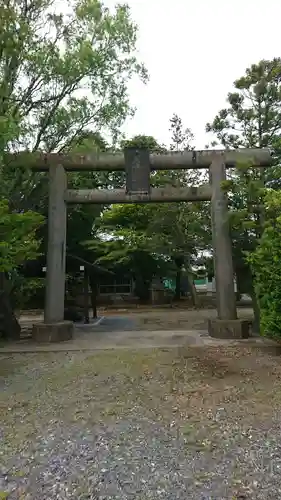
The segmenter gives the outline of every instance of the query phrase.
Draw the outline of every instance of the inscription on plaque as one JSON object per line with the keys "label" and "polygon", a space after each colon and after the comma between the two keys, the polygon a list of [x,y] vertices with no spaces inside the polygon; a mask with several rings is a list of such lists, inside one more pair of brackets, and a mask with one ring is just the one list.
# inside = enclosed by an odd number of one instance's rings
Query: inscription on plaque
{"label": "inscription on plaque", "polygon": [[124,151],[125,164],[126,178],[126,194],[150,194],[150,163],[149,150],[145,149],[126,148]]}

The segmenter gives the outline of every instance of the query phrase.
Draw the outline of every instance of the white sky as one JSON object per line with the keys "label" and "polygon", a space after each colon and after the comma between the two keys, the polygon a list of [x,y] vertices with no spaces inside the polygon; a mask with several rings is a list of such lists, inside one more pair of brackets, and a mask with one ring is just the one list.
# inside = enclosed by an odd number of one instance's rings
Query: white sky
{"label": "white sky", "polygon": [[[280,56],[280,34],[281,4],[280,0],[193,0],[125,0],[131,7],[132,17],[139,27],[139,41],[138,46],[140,59],[145,63],[150,75],[150,82],[145,86],[137,82],[130,83],[131,103],[137,107],[135,118],[126,124],[125,131],[128,137],[138,134],[152,135],[161,142],[170,145],[169,120],[173,113],[179,114],[187,127],[191,128],[195,136],[195,146],[202,149],[211,139],[205,132],[205,124],[213,119],[218,110],[225,106],[225,99],[228,92],[232,90],[233,81],[243,75],[246,68],[262,59],[269,59]],[[106,5],[114,5],[117,0],[105,0]]]}

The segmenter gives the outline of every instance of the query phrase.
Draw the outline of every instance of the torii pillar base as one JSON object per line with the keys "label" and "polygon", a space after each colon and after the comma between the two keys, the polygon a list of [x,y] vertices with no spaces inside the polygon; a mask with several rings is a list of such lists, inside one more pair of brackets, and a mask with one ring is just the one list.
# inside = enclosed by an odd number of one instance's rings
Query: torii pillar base
{"label": "torii pillar base", "polygon": [[241,319],[236,319],[232,320],[226,319],[220,319],[217,318],[213,319],[208,319],[208,331],[210,336],[214,338],[223,339],[246,339],[250,337],[250,326],[249,321]]}
{"label": "torii pillar base", "polygon": [[44,323],[34,324],[32,331],[32,339],[37,343],[55,343],[67,341],[73,338],[74,327],[73,322],[69,321],[63,321],[59,322],[50,324]]}

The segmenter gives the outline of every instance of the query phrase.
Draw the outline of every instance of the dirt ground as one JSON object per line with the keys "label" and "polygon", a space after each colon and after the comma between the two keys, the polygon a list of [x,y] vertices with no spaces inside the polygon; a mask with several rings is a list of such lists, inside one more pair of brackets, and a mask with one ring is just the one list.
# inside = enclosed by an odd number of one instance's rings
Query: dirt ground
{"label": "dirt ground", "polygon": [[[243,348],[204,348],[163,349],[102,352],[93,354],[58,353],[0,356],[1,422],[0,483],[0,498],[40,500],[65,499],[178,499],[281,499],[281,451],[280,446],[281,370],[280,357],[270,356],[257,349]],[[98,436],[98,449],[89,436]]]}
{"label": "dirt ground", "polygon": [[[162,308],[158,307],[154,308],[149,307],[127,308],[99,308],[98,313],[99,317],[123,317],[133,321],[133,329],[136,330],[187,330],[207,330],[207,322],[209,318],[216,317],[216,309],[212,308],[198,309],[175,308],[167,307]],[[30,311],[22,314],[21,319],[22,324],[27,327],[32,325],[34,321],[42,321],[43,317],[43,312],[34,311]],[[241,307],[237,309],[238,317],[251,320],[253,317],[253,310],[248,307]],[[132,324],[128,324],[127,329],[132,329]],[[122,325],[122,329],[127,327]]]}
{"label": "dirt ground", "polygon": [[[126,347],[130,349],[192,345],[204,345],[217,344],[218,340],[209,337],[207,323],[209,318],[216,317],[216,312],[215,308],[207,309],[149,308],[126,309],[124,308],[105,310],[100,310],[98,320],[85,326],[83,322],[75,325],[73,340],[56,344],[36,344],[32,342],[31,333],[32,326],[35,322],[43,320],[43,315],[39,316],[31,312],[28,316],[22,316],[21,321],[23,327],[21,342],[0,345],[0,349],[10,352],[18,352],[43,351],[53,350],[58,351],[77,350],[90,351],[100,349],[113,349]],[[252,309],[240,308],[237,314],[242,318],[252,320]],[[270,344],[269,340],[256,339],[255,341]],[[226,340],[219,343],[224,344]]]}
{"label": "dirt ground", "polygon": [[[203,330],[207,330],[207,322],[209,318],[214,318],[217,314],[215,309],[187,309],[189,310],[176,308],[174,309],[164,309],[158,310],[149,309],[141,311],[136,310],[130,311],[118,311],[118,313],[133,318],[135,323],[135,328],[141,330]],[[238,317],[246,319],[253,319],[253,312],[251,308],[238,308]],[[105,317],[116,314],[117,311],[104,311]]]}

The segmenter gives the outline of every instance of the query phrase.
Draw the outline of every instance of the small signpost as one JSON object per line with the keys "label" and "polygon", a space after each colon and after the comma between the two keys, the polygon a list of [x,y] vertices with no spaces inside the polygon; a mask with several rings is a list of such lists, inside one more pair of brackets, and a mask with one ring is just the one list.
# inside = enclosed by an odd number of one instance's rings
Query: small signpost
{"label": "small signpost", "polygon": [[88,275],[86,267],[84,265],[80,265],[80,270],[82,274],[83,272],[83,296],[84,308],[83,306],[84,312],[84,324],[89,324],[90,320],[89,319],[89,286]]}

